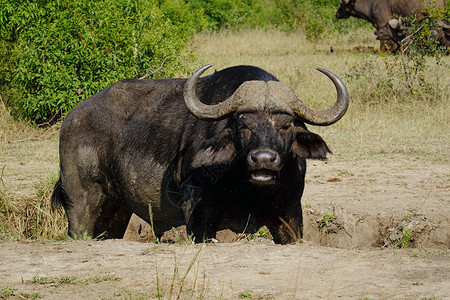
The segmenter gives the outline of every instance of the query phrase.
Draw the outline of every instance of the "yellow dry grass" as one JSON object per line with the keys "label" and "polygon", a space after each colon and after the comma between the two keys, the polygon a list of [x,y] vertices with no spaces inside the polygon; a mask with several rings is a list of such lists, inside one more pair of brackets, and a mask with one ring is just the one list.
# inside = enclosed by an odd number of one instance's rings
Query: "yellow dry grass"
{"label": "yellow dry grass", "polygon": [[50,206],[50,195],[57,176],[58,160],[58,126],[45,129],[33,128],[27,124],[21,123],[13,120],[0,97],[0,240],[37,238],[48,239],[60,238],[64,236],[67,226],[67,222],[62,212],[52,212]]}

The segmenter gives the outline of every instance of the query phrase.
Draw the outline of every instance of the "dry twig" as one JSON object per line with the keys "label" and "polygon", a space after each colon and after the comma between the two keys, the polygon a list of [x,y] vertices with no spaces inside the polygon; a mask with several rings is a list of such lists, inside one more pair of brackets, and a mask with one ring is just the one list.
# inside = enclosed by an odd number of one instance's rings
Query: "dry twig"
{"label": "dry twig", "polygon": [[[150,76],[159,71],[163,68],[164,64],[167,59],[168,58],[165,58],[162,63],[158,68],[154,70],[150,69],[145,75],[139,78],[140,79],[144,79]],[[157,66],[153,66],[151,67],[155,67]]]}

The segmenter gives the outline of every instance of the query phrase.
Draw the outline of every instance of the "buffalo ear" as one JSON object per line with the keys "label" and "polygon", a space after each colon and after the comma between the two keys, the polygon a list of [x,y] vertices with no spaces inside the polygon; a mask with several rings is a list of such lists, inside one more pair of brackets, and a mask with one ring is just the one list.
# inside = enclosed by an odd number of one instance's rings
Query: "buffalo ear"
{"label": "buffalo ear", "polygon": [[312,133],[305,129],[299,127],[295,136],[295,139],[292,146],[292,150],[294,154],[300,157],[305,158],[317,159],[326,160],[327,153],[331,153],[331,152],[323,139],[319,135]]}
{"label": "buffalo ear", "polygon": [[199,149],[195,155],[192,162],[191,166],[194,168],[205,166],[209,166],[219,164],[227,163],[231,161],[234,157],[235,153],[235,149],[234,144],[230,142],[217,149],[212,146],[205,148]]}

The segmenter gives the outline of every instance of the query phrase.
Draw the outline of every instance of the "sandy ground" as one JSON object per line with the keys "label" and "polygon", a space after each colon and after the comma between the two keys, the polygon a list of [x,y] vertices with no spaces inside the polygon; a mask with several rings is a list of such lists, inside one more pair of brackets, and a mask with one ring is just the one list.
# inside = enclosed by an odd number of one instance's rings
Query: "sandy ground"
{"label": "sandy ground", "polygon": [[[446,164],[417,162],[395,157],[387,157],[382,160],[339,161],[332,158],[326,162],[309,161],[306,188],[303,199],[305,226],[303,242],[292,245],[274,245],[270,240],[259,238],[238,240],[238,235],[222,232],[218,238],[220,243],[199,245],[141,243],[127,240],[50,242],[0,242],[0,295],[14,299],[38,297],[45,299],[60,299],[65,296],[74,299],[145,299],[157,297],[158,290],[163,299],[217,299],[237,299],[241,298],[266,299],[450,299],[450,255],[448,251],[450,244],[449,208],[450,194],[450,166]],[[145,225],[140,228],[131,227],[127,233],[129,239],[146,240]],[[325,224],[322,216],[332,213],[334,217]],[[397,249],[403,243],[409,242],[409,248]]]}
{"label": "sandy ground", "polygon": [[[254,299],[443,299],[450,296],[449,277],[449,258],[447,253],[435,250],[421,251],[382,249],[349,250],[318,246],[309,242],[284,246],[256,242],[227,244],[189,245],[164,244],[159,245],[118,240],[95,242],[70,242],[21,244],[17,242],[1,244],[0,282],[4,285],[14,287],[18,295],[38,293],[44,299],[60,299],[64,296],[73,299],[143,299],[156,297],[158,279],[163,298],[199,298],[203,296],[208,299],[237,299],[246,295]],[[34,276],[44,276],[40,280]]]}

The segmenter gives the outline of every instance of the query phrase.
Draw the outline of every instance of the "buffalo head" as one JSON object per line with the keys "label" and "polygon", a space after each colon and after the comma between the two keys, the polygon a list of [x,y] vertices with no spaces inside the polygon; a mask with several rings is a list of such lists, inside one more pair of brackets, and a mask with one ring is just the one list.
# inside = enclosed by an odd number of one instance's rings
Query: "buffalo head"
{"label": "buffalo head", "polygon": [[388,47],[390,51],[395,52],[399,47],[405,37],[405,27],[402,23],[401,17],[393,18],[388,21],[386,25],[378,28],[374,33],[380,42],[381,46],[380,48],[382,52],[385,52],[387,47]]}
{"label": "buffalo head", "polygon": [[356,0],[339,0],[340,4],[340,6],[336,14],[336,17],[339,19],[346,19],[350,17],[350,16],[354,16],[355,12],[355,10]]}
{"label": "buffalo head", "polygon": [[184,94],[185,104],[192,114],[201,119],[210,120],[215,120],[227,118],[227,126],[212,139],[207,141],[195,155],[192,163],[193,167],[208,166],[219,164],[227,164],[234,160],[238,160],[246,175],[243,179],[253,184],[262,185],[274,184],[280,181],[287,168],[293,164],[288,162],[296,157],[326,159],[326,153],[330,151],[321,137],[308,131],[304,123],[324,126],[333,124],[343,116],[348,108],[349,98],[345,85],[335,74],[323,69],[317,69],[332,80],[337,90],[337,101],[332,107],[326,110],[314,110],[305,105],[295,94],[291,87],[278,81],[246,81],[225,101],[212,105],[206,105],[199,100],[195,93],[196,83],[201,74],[212,65],[208,65],[201,68],[190,77],[185,85]]}

